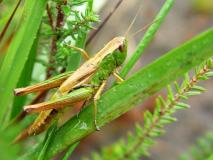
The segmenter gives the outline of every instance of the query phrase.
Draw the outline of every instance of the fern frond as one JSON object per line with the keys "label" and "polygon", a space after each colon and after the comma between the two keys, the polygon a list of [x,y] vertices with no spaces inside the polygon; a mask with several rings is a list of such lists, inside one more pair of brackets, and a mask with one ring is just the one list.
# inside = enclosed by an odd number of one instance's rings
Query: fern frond
{"label": "fern frond", "polygon": [[[154,138],[158,137],[164,133],[164,129],[163,129],[165,125],[176,121],[176,118],[172,116],[177,110],[189,108],[188,104],[182,102],[182,100],[187,99],[191,96],[194,96],[200,94],[206,90],[202,87],[197,85],[200,80],[204,80],[209,79],[207,78],[211,76],[212,70],[213,59],[211,58],[196,68],[195,74],[191,79],[188,74],[186,74],[183,81],[181,85],[174,81],[174,87],[170,85],[167,89],[168,94],[166,99],[159,96],[156,101],[156,107],[153,113],[146,111],[144,114],[144,122],[143,127],[136,125],[135,132],[134,134],[129,134],[126,142],[123,140],[121,140],[111,146],[102,149],[101,155],[93,154],[93,159],[98,160],[109,160],[107,159],[116,160],[121,160],[125,159],[132,160],[136,160],[143,156],[148,156],[149,154],[148,149],[155,143]],[[174,88],[176,93],[174,95]]]}

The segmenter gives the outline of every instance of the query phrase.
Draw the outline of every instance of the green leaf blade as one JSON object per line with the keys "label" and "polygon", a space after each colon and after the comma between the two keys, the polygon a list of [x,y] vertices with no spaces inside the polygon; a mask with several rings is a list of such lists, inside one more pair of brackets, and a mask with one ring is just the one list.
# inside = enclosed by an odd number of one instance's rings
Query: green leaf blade
{"label": "green leaf blade", "polygon": [[0,103],[1,108],[0,111],[0,120],[3,120],[3,116],[5,112],[7,107],[12,104],[13,96],[13,90],[16,86],[20,77],[25,64],[28,58],[33,42],[36,37],[37,31],[38,31],[46,4],[47,0],[40,0],[36,1],[25,1],[23,15],[21,21],[21,23],[19,29],[12,42],[7,52],[1,67],[0,70],[1,75],[0,84],[0,96],[4,101],[1,100]]}

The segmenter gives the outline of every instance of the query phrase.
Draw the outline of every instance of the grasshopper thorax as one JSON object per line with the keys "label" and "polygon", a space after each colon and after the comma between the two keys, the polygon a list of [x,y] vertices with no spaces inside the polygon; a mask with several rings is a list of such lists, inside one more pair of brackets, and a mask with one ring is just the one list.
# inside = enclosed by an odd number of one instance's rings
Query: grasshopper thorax
{"label": "grasshopper thorax", "polygon": [[118,67],[123,64],[127,56],[127,49],[128,43],[127,45],[127,41],[124,37],[123,45],[122,43],[118,48],[117,51],[114,52],[113,55],[116,61],[117,67]]}
{"label": "grasshopper thorax", "polygon": [[[93,76],[91,80],[91,84],[96,85],[94,86],[99,86],[103,81],[104,80],[108,79],[108,78],[114,71],[117,68],[123,64],[126,58],[127,54],[127,43],[126,39],[122,39],[124,40],[118,47],[117,45],[117,49],[113,51],[113,52],[109,54],[103,59],[99,65],[99,66],[96,72]],[[117,37],[120,38],[121,40],[121,37]]]}

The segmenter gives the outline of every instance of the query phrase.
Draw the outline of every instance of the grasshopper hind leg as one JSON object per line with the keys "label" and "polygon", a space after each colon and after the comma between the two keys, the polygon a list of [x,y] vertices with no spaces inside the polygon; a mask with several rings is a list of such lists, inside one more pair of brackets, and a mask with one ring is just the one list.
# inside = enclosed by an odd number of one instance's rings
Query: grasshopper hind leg
{"label": "grasshopper hind leg", "polygon": [[97,102],[100,97],[101,93],[103,92],[105,85],[106,87],[106,82],[108,81],[105,80],[98,89],[94,97],[94,124],[97,131],[101,130],[100,129],[98,125],[97,124],[97,110],[98,112],[97,107]]}

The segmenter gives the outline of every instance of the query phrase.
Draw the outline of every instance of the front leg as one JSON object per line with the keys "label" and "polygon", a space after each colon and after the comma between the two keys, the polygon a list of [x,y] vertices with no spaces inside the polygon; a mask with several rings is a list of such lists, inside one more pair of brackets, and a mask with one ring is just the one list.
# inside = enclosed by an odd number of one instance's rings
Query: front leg
{"label": "front leg", "polygon": [[113,73],[113,75],[117,82],[120,83],[124,81],[125,80],[121,77],[119,75],[117,70],[116,69]]}
{"label": "front leg", "polygon": [[73,49],[81,53],[81,55],[86,59],[84,60],[89,60],[90,58],[89,54],[83,49],[81,48],[79,48],[73,45],[67,45],[68,47]]}

